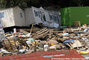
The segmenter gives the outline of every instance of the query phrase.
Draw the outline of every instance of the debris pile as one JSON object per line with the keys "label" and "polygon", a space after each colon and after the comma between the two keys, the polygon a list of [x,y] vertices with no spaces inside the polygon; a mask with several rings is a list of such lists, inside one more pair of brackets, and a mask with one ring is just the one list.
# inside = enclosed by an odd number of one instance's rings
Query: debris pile
{"label": "debris pile", "polygon": [[2,46],[0,46],[0,51],[2,54],[2,56],[10,55],[25,54],[31,53],[34,52],[48,51],[53,50],[62,50],[75,49],[79,51],[88,49],[89,47],[89,38],[88,40],[89,36],[89,30],[88,30],[89,28],[84,26],[83,27],[75,28],[67,28],[62,31],[58,30],[59,29],[46,28],[42,28],[26,29],[19,29],[17,33],[15,30],[15,33],[5,33],[6,39],[0,42]]}

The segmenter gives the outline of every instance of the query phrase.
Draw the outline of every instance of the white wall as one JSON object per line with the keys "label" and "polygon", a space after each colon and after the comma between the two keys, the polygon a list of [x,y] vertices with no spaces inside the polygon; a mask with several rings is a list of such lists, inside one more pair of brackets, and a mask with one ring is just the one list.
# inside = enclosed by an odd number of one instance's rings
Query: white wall
{"label": "white wall", "polygon": [[26,8],[25,11],[25,16],[26,22],[26,26],[29,26],[31,24],[35,24],[36,23],[35,20],[32,8]]}
{"label": "white wall", "polygon": [[[12,8],[1,10],[0,9],[0,13],[4,12],[4,18],[3,16],[1,20],[4,27],[18,26],[29,26],[31,24],[37,24],[42,23],[45,21],[42,19],[43,15],[44,14],[46,18],[45,18],[47,22],[51,23],[49,22],[51,22],[49,15],[49,13],[52,13],[48,11],[43,9],[33,7],[31,8],[26,8],[24,11],[18,7],[14,7],[16,8]],[[41,15],[40,13],[39,16],[35,16],[35,14],[34,10],[37,11],[41,11]],[[54,11],[54,13],[55,13],[55,12]],[[59,18],[60,18],[60,17],[59,16]]]}
{"label": "white wall", "polygon": [[3,18],[2,16],[1,21],[3,25],[3,27],[7,27],[14,26],[15,25],[14,20],[13,16],[14,18],[13,13],[13,9],[11,8],[8,9],[0,10],[0,13],[4,13]]}
{"label": "white wall", "polygon": [[25,20],[24,11],[18,7],[14,7],[16,8],[13,8],[14,17],[15,25],[16,26],[25,26]]}
{"label": "white wall", "polygon": [[[18,7],[14,7],[16,8],[3,9],[5,10],[0,10],[0,13],[4,13],[3,18],[2,16],[1,21],[3,25],[3,27],[7,27],[16,26],[25,26],[25,22],[24,11]],[[21,18],[21,16],[22,16],[22,17]]]}

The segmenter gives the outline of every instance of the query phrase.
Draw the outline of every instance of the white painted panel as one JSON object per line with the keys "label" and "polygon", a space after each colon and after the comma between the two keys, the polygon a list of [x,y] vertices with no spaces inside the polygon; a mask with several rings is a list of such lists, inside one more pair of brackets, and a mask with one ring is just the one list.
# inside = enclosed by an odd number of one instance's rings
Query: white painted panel
{"label": "white painted panel", "polygon": [[0,10],[0,13],[2,13],[3,11],[4,15],[1,19],[1,20],[3,27],[7,27],[14,26],[15,25],[13,17],[13,9],[11,7],[10,9]]}
{"label": "white painted panel", "polygon": [[26,8],[25,11],[25,16],[26,22],[26,26],[29,26],[31,24],[36,24],[36,23],[33,13],[32,8]]}
{"label": "white painted panel", "polygon": [[16,8],[13,8],[14,17],[15,25],[16,26],[25,26],[25,20],[24,11],[18,7],[14,7]]}

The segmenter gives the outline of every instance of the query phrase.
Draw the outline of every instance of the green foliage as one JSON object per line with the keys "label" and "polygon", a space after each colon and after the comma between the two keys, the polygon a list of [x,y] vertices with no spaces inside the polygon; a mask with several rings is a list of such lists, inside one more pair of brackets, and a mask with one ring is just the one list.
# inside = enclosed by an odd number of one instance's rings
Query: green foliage
{"label": "green foliage", "polygon": [[6,2],[7,4],[6,0],[0,0],[0,8],[5,8],[6,6]]}
{"label": "green foliage", "polygon": [[75,6],[89,6],[89,0],[0,0],[0,8],[6,8],[11,7],[18,6],[22,8],[33,6],[39,7],[41,6],[45,7],[43,6],[56,6],[57,5],[61,7]]}

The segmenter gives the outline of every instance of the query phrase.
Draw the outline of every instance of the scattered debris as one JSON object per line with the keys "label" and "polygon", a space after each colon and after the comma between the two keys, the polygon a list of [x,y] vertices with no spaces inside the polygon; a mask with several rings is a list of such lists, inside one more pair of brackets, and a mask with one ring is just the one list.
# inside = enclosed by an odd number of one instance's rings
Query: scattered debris
{"label": "scattered debris", "polygon": [[[85,50],[89,48],[89,35],[88,35],[89,33],[86,31],[89,31],[87,26],[86,29],[84,26],[76,28],[66,28],[62,31],[61,31],[57,29],[49,28],[43,27],[45,28],[37,28],[33,27],[33,24],[31,29],[20,29],[17,31],[15,27],[14,29],[14,33],[5,33],[6,39],[2,41],[1,42],[3,47],[0,47],[0,50],[3,56],[4,53],[9,53],[7,54],[11,53],[11,55],[18,54],[26,54],[34,52],[48,51],[53,50],[62,50],[77,49],[75,50],[80,51]],[[83,30],[88,29],[85,31]]]}

